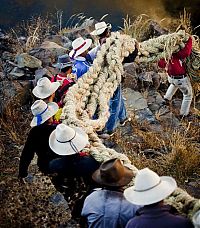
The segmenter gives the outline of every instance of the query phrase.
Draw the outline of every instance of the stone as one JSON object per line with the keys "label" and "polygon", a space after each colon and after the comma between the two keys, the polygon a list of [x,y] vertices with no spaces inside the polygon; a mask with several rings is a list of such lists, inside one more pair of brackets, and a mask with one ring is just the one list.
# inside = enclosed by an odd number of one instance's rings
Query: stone
{"label": "stone", "polygon": [[146,108],[135,111],[135,117],[139,123],[146,122],[150,124],[157,124],[158,122],[155,117],[151,111],[147,106]]}
{"label": "stone", "polygon": [[137,78],[134,78],[134,76],[126,72],[125,72],[123,76],[122,83],[123,88],[129,88],[134,90],[138,90],[138,82]]}
{"label": "stone", "polygon": [[94,24],[97,22],[93,19],[91,19],[87,20],[87,19],[78,27],[74,26],[74,28],[69,29],[71,30],[64,31],[64,34],[63,35],[67,37],[72,41],[81,36],[84,38],[91,38],[93,37],[89,34],[94,30]]}
{"label": "stone", "polygon": [[62,46],[66,43],[70,42],[69,38],[65,37],[67,36],[57,35],[51,35],[47,36],[47,38],[43,41],[48,41],[53,42],[61,46]]}
{"label": "stone", "polygon": [[155,90],[156,89],[152,89],[148,91],[147,101],[148,105],[148,106],[153,113],[154,113],[160,109],[161,105],[164,100],[160,93]]}
{"label": "stone", "polygon": [[12,77],[13,75],[15,79],[16,78],[24,76],[25,74],[24,70],[17,67],[12,68],[14,69],[9,73]]}
{"label": "stone", "polygon": [[68,204],[64,197],[60,192],[57,192],[50,197],[50,202],[51,202],[55,205],[53,206],[58,206],[59,208],[62,204],[63,208],[68,209],[68,207],[69,209]]}
{"label": "stone", "polygon": [[16,61],[18,65],[19,68],[25,68],[23,67],[34,68],[40,68],[42,64],[41,60],[37,59],[37,58],[26,53],[22,53],[22,54],[16,56]]}
{"label": "stone", "polygon": [[5,80],[7,81],[1,81],[0,84],[0,114],[3,115],[6,110],[14,110],[15,108],[13,104],[14,104],[19,107],[20,107],[28,102],[29,102],[31,94],[30,93],[30,82],[28,81],[9,81]]}
{"label": "stone", "polygon": [[44,67],[48,66],[57,61],[58,56],[62,55],[67,53],[67,49],[53,42],[48,41],[44,41],[39,48],[35,48],[30,51],[29,53],[42,61]]}
{"label": "stone", "polygon": [[148,107],[146,99],[144,99],[144,98],[140,92],[132,90],[133,89],[128,88],[124,90],[123,93],[126,99],[126,105],[127,109],[134,111],[137,110],[142,110]]}

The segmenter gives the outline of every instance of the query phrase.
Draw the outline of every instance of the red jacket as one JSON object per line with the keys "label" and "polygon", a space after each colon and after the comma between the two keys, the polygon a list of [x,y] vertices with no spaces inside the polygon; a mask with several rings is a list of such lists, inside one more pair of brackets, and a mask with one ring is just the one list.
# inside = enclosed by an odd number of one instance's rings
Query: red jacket
{"label": "red jacket", "polygon": [[192,48],[192,38],[190,37],[187,42],[184,48],[179,51],[180,52],[174,53],[173,53],[171,58],[168,64],[164,59],[162,59],[158,62],[158,66],[162,68],[165,68],[167,65],[167,71],[170,77],[171,76],[185,75],[186,72],[183,64],[182,61],[183,60],[190,55]]}
{"label": "red jacket", "polygon": [[62,102],[63,94],[64,96],[67,92],[70,86],[71,86],[76,83],[75,82],[73,79],[68,78],[64,75],[63,74],[59,74],[57,75],[52,77],[51,82],[55,82],[56,81],[60,82],[61,85],[56,92],[56,101],[60,108],[64,107],[63,106],[63,100]]}

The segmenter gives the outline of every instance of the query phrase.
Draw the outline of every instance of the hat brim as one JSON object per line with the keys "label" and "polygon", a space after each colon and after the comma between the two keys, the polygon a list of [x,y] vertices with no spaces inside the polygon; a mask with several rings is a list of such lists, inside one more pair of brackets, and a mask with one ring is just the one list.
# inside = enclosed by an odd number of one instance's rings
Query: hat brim
{"label": "hat brim", "polygon": [[62,69],[66,67],[73,66],[73,65],[72,61],[71,63],[62,63],[64,64],[60,63],[52,64],[53,67],[60,69]]}
{"label": "hat brim", "polygon": [[89,34],[92,34],[90,35],[96,36],[101,35],[107,28],[110,29],[112,28],[111,24],[107,24],[107,26],[101,29],[95,30]]}
{"label": "hat brim", "polygon": [[[92,43],[92,40],[91,39],[87,39],[85,40],[86,44],[81,48],[75,53],[75,52],[74,50],[70,51],[69,55],[71,58],[75,58],[87,50],[88,50]],[[74,52],[75,54],[74,56]]]}
{"label": "hat brim", "polygon": [[[50,147],[56,154],[66,156],[64,155],[69,155],[76,154],[76,152],[71,146],[70,142],[62,143],[58,142],[56,138],[56,128],[51,134],[49,138],[49,145]],[[88,137],[88,136],[82,129],[77,127],[73,127],[73,128],[76,132],[76,136],[75,137],[71,142],[74,144],[78,151],[79,152],[83,149],[84,149],[87,144],[89,144]]]}
{"label": "hat brim", "polygon": [[42,99],[48,98],[50,96],[59,88],[60,84],[59,82],[52,82],[50,90],[47,92],[46,92],[39,90],[39,88],[36,84],[36,87],[32,90],[32,94],[33,93],[35,97]]}
{"label": "hat brim", "polygon": [[[48,104],[47,102],[48,110],[43,114],[42,115],[42,120],[40,124],[42,124],[50,118],[55,115],[59,108],[57,104],[58,103],[53,102],[49,102]],[[37,119],[38,118],[34,117],[31,122],[30,125],[32,127],[37,126]]]}
{"label": "hat brim", "polygon": [[155,187],[149,190],[145,191],[135,191],[134,189],[135,187],[133,186],[126,189],[125,188],[124,194],[125,198],[130,202],[137,205],[148,205],[153,204],[159,202],[163,200],[171,194],[177,187],[176,180],[175,182],[174,178],[166,176],[162,176],[161,178],[160,176],[161,182],[161,183]]}
{"label": "hat brim", "polygon": [[107,182],[101,178],[100,169],[98,169],[93,173],[92,178],[95,182],[101,185],[114,187],[114,186],[118,187],[116,186],[124,186],[128,184],[133,179],[134,175],[133,171],[126,167],[124,167],[124,175],[121,179],[116,182]]}

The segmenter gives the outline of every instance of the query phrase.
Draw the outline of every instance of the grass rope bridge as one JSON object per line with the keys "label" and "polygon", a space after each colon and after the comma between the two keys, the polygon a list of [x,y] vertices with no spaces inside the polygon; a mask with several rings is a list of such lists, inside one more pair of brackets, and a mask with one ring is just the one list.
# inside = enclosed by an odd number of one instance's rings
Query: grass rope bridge
{"label": "grass rope bridge", "polygon": [[[134,51],[135,47],[135,40],[129,36],[118,32],[111,33],[111,37],[107,39],[105,44],[103,44],[93,64],[90,68],[89,71],[80,78],[74,86],[70,88],[64,99],[65,104],[62,113],[61,118],[64,123],[70,126],[75,126],[83,128],[88,135],[91,146],[90,153],[97,161],[102,162],[112,158],[120,158],[124,164],[126,166],[133,170],[134,174],[136,174],[138,170],[130,161],[128,157],[125,154],[119,153],[112,149],[106,147],[99,138],[96,131],[103,129],[109,117],[109,101],[121,81],[121,77],[123,74],[123,67],[122,62],[124,58]],[[177,51],[184,46],[189,37],[182,29],[179,32],[161,36],[156,38],[145,41],[140,44],[139,54],[137,59],[140,63],[155,62],[162,58],[168,59],[172,53]],[[200,208],[200,200],[194,198],[182,189],[178,188],[166,201],[178,209],[181,213],[186,215],[191,218]],[[92,119],[92,118],[98,106],[98,119]],[[200,63],[199,60],[195,66],[199,67]],[[198,54],[198,60],[199,58],[200,54]]]}

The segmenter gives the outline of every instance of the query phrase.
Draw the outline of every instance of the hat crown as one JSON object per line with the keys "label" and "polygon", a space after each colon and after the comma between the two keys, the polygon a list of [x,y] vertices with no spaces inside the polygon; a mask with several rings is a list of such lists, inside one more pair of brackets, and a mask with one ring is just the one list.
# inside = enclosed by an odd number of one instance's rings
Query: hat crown
{"label": "hat crown", "polygon": [[51,81],[46,77],[42,77],[44,78],[40,78],[37,83],[37,86],[40,87],[45,88],[49,88],[50,85],[51,87]]}
{"label": "hat crown", "polygon": [[58,59],[58,63],[61,63],[66,64],[67,63],[71,63],[71,60],[68,54],[64,54],[66,55],[59,56]]}
{"label": "hat crown", "polygon": [[144,168],[144,169],[138,171],[138,172],[135,179],[135,191],[146,191],[152,188],[157,186],[161,181],[159,176],[154,172],[148,168]]}
{"label": "hat crown", "polygon": [[47,93],[51,92],[52,84],[52,82],[46,77],[42,77],[44,78],[40,78],[37,83],[38,91],[41,93]]}
{"label": "hat crown", "polygon": [[100,173],[102,180],[106,181],[107,182],[113,183],[118,181],[123,177],[125,172],[124,169],[124,168],[120,160],[118,159],[112,159],[104,163],[100,166]]}
{"label": "hat crown", "polygon": [[46,103],[42,100],[36,100],[31,107],[32,114],[35,116],[36,116],[44,112],[48,107]]}
{"label": "hat crown", "polygon": [[76,134],[75,130],[68,126],[64,124],[59,124],[56,128],[55,134],[56,138],[57,141],[61,143],[68,142],[74,138]]}
{"label": "hat crown", "polygon": [[104,29],[102,28],[107,28],[107,24],[104,22],[99,22],[95,24],[95,30]]}
{"label": "hat crown", "polygon": [[73,49],[75,50],[80,47],[80,46],[84,44],[85,40],[81,37],[79,37],[73,41],[72,44]]}

